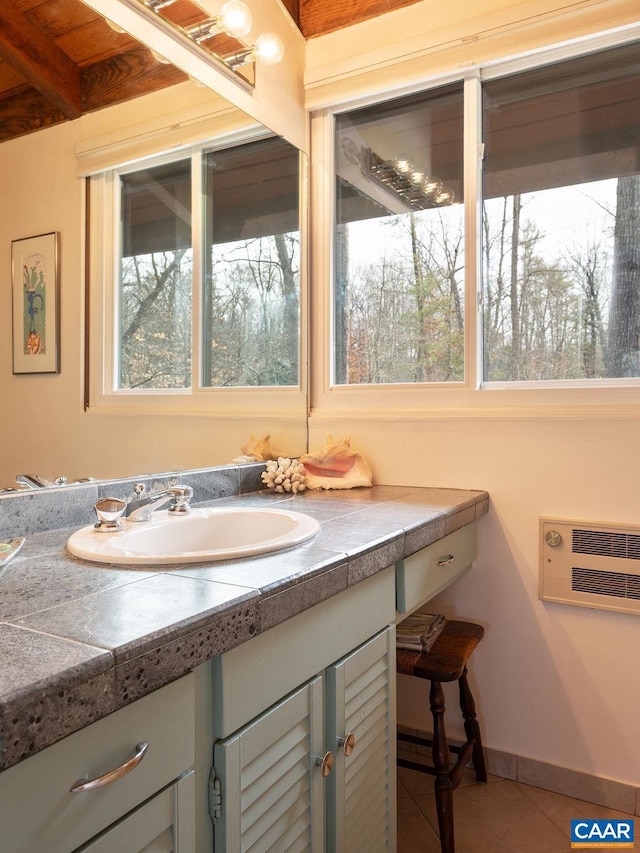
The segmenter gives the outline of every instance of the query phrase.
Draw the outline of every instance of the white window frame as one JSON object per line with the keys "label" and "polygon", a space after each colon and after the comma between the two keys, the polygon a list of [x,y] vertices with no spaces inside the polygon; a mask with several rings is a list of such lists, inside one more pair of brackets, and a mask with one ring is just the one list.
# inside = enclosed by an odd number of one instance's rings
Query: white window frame
{"label": "white window frame", "polygon": [[[637,417],[640,412],[640,378],[560,381],[556,380],[524,382],[482,382],[481,228],[482,148],[481,127],[482,119],[481,82],[640,39],[639,25],[498,61],[487,62],[404,86],[397,86],[387,92],[363,93],[334,103],[311,114],[311,173],[312,221],[315,225],[310,274],[313,281],[327,282],[326,286],[312,294],[312,314],[322,316],[322,332],[316,325],[312,342],[312,393],[310,410],[312,418],[328,421],[364,417],[382,421],[475,418],[610,418],[614,410],[618,417]],[[335,115],[418,92],[426,93],[446,84],[464,81],[465,225],[465,380],[457,383],[417,383],[374,385],[334,385],[334,331],[335,137]]]}
{"label": "white window frame", "polygon": [[[262,130],[230,136],[222,140],[213,140],[139,160],[132,164],[106,170],[90,176],[89,207],[89,331],[89,393],[88,408],[102,414],[193,415],[230,419],[251,417],[276,416],[281,420],[298,420],[307,413],[307,349],[308,331],[306,242],[308,231],[306,209],[303,202],[307,195],[305,155],[300,153],[300,172],[299,211],[301,252],[300,271],[299,381],[297,386],[268,386],[210,387],[202,385],[202,335],[201,330],[203,231],[202,172],[200,166],[205,152],[266,138],[272,133]],[[193,284],[192,293],[192,386],[188,388],[166,389],[117,389],[117,350],[120,243],[120,176],[146,168],[186,159],[191,159],[192,185]]]}

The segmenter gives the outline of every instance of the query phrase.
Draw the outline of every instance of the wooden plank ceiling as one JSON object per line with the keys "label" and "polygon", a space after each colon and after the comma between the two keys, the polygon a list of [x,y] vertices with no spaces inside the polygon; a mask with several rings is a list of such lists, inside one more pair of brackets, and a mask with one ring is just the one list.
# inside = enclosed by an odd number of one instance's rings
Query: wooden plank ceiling
{"label": "wooden plank ceiling", "polygon": [[[0,0],[0,142],[5,141],[186,80],[184,73],[172,66],[162,63],[145,47],[125,33],[115,32],[103,18],[79,0]],[[412,3],[418,0],[282,0],[285,6],[306,39],[317,36]],[[202,8],[190,0],[177,0],[161,13],[182,27],[207,18]],[[225,46],[226,37],[219,36],[209,45],[219,53],[231,52],[233,45]]]}

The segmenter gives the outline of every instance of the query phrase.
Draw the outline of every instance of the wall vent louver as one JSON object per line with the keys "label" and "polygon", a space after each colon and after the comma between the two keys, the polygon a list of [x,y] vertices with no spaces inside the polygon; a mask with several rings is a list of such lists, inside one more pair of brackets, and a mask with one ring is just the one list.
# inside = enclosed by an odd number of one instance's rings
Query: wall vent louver
{"label": "wall vent louver", "polygon": [[542,518],[540,522],[540,562],[539,595],[540,599],[595,608],[640,614],[640,527],[572,521],[564,519]]}

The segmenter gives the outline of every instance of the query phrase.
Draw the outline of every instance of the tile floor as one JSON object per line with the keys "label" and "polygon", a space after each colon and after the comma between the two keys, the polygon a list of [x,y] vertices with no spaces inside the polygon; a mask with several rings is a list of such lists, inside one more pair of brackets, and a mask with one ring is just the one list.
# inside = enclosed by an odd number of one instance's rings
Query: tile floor
{"label": "tile floor", "polygon": [[[456,853],[571,853],[570,832],[571,820],[577,818],[633,818],[628,815],[538,788],[493,776],[486,785],[477,785],[472,770],[465,770],[465,777],[454,794],[454,812]],[[432,776],[405,768],[398,768],[398,853],[440,853]],[[640,818],[636,818],[636,831],[640,830]],[[583,848],[602,852],[603,848]]]}

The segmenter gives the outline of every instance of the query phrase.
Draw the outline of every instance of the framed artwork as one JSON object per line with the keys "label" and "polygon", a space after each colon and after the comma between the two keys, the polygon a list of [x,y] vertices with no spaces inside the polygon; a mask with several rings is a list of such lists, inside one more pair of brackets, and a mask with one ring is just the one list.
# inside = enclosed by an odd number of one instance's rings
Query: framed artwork
{"label": "framed artwork", "polygon": [[59,260],[59,231],[12,241],[12,300],[13,374],[50,373],[60,373]]}

